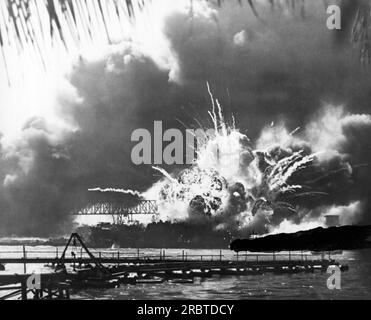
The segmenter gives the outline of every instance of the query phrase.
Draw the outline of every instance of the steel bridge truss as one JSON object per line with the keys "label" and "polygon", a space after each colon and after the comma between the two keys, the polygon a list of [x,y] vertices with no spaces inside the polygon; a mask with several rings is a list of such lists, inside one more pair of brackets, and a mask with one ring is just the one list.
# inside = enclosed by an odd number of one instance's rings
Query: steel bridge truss
{"label": "steel bridge truss", "polygon": [[157,202],[152,200],[142,200],[135,206],[128,206],[123,202],[104,202],[93,204],[72,213],[72,215],[79,216],[90,216],[107,215],[111,215],[115,224],[121,224],[125,222],[125,220],[133,221],[133,215],[158,215],[158,209]]}

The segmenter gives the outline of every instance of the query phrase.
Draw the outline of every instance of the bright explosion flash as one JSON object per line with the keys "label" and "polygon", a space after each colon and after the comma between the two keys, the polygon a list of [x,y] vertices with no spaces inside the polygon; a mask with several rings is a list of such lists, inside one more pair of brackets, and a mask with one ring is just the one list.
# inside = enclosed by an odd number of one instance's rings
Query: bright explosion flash
{"label": "bright explosion flash", "polygon": [[284,149],[274,143],[264,150],[254,149],[248,137],[240,132],[234,124],[230,125],[224,120],[222,108],[218,100],[214,98],[208,86],[213,110],[209,113],[215,129],[215,134],[208,134],[203,144],[197,147],[197,157],[191,167],[182,171],[174,177],[163,169],[153,168],[164,174],[164,179],[158,182],[149,190],[143,194],[144,198],[157,200],[163,218],[172,220],[181,219],[198,219],[209,218],[213,220],[217,228],[239,230],[263,227],[262,231],[254,230],[254,232],[264,232],[269,229],[270,219],[274,212],[279,210],[288,212],[292,215],[297,215],[298,211],[290,200],[296,197],[307,196],[324,195],[324,193],[314,191],[304,184],[292,183],[293,178],[313,165],[316,159],[316,154],[305,154],[304,150],[295,151]]}
{"label": "bright explosion flash", "polygon": [[[257,141],[256,145],[264,145],[264,148],[255,147],[248,137],[240,132],[235,125],[235,119],[230,126],[224,119],[222,107],[218,100],[214,98],[208,86],[209,93],[212,103],[212,109],[209,113],[215,130],[205,132],[205,137],[202,144],[198,144],[196,152],[197,156],[191,166],[177,174],[172,174],[159,167],[152,168],[161,173],[164,177],[140,196],[145,199],[157,201],[159,209],[159,219],[170,221],[188,220],[213,223],[216,229],[222,229],[262,234],[272,232],[283,222],[287,223],[286,218],[301,220],[301,207],[296,204],[296,199],[326,196],[325,192],[316,191],[310,184],[314,174],[315,180],[320,179],[322,174],[319,170],[315,170],[318,164],[317,154],[298,147],[289,147],[283,143],[281,145],[273,138],[270,143]],[[264,130],[262,136],[270,135],[266,131],[279,130],[272,125]],[[286,139],[297,139],[293,136],[300,130],[296,128]],[[321,219],[317,219],[315,226],[323,225]],[[111,192],[122,192],[122,190],[104,189]],[[100,191],[105,192],[101,189],[92,189]]]}

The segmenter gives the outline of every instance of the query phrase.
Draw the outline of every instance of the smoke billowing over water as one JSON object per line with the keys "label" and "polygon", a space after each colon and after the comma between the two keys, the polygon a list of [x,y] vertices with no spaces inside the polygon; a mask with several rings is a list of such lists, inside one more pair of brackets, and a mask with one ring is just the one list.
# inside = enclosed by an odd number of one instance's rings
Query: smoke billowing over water
{"label": "smoke billowing over water", "polygon": [[[162,219],[207,219],[218,228],[227,228],[265,233],[307,228],[323,224],[323,214],[339,214],[343,223],[370,223],[370,148],[371,120],[369,109],[371,76],[358,63],[350,46],[339,47],[334,43],[333,35],[324,29],[325,14],[322,4],[309,5],[305,20],[290,12],[272,12],[268,6],[260,5],[260,20],[246,6],[240,7],[235,1],[218,8],[210,2],[196,1],[192,11],[187,6],[169,9],[161,27],[161,42],[154,48],[128,41],[110,46],[100,58],[93,60],[80,56],[67,76],[59,80],[53,102],[49,106],[58,122],[36,114],[26,122],[18,136],[9,140],[5,132],[0,138],[0,235],[45,236],[69,232],[74,224],[68,214],[71,210],[85,206],[95,196],[87,190],[94,188],[134,189],[149,198],[160,200]],[[200,127],[213,128],[216,121],[219,134],[209,139],[192,167],[163,167],[177,182],[172,182],[150,166],[135,166],[131,161],[131,133],[138,128],[152,129],[154,120],[162,120],[166,128]],[[210,100],[206,82],[223,107],[224,122],[219,117],[209,120]],[[12,108],[10,98],[7,106],[1,99],[1,108]]]}
{"label": "smoke billowing over water", "polygon": [[[343,144],[348,142],[345,133],[351,127],[356,130],[371,125],[371,116],[345,114],[342,108],[328,107],[315,119],[304,128],[298,128],[290,133],[283,123],[265,127],[256,141],[252,141],[235,127],[227,124],[222,115],[222,108],[216,99],[211,115],[214,125],[214,134],[206,134],[205,142],[196,149],[197,157],[192,166],[176,174],[164,173],[164,178],[158,182],[143,195],[145,198],[158,200],[160,210],[160,218],[167,220],[187,220],[213,223],[216,229],[226,229],[232,232],[254,233],[261,234],[276,232],[289,232],[323,226],[326,214],[338,214],[342,224],[358,224],[362,219],[362,199],[354,200],[347,194],[347,188],[352,188],[354,173],[360,168],[369,167],[367,163],[352,164],[351,155],[347,154]],[[339,200],[332,197],[339,192]],[[216,104],[219,110],[215,111]]]}

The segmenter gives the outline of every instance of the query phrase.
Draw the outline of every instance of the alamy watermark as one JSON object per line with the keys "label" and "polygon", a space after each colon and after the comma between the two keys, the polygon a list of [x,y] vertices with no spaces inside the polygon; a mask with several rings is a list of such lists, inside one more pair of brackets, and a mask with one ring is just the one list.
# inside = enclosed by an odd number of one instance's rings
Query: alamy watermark
{"label": "alamy watermark", "polygon": [[35,273],[31,275],[27,278],[26,284],[27,288],[27,289],[32,290],[41,290],[41,274],[37,274]]}
{"label": "alamy watermark", "polygon": [[136,165],[164,165],[177,165],[192,164],[195,158],[195,153],[198,147],[204,144],[210,138],[215,137],[216,131],[212,129],[205,130],[201,129],[186,129],[184,133],[179,129],[175,129],[175,128],[164,131],[162,121],[155,121],[154,126],[153,135],[148,129],[136,129],[131,136],[131,142],[135,142],[136,144],[132,150],[131,156],[132,162]]}
{"label": "alamy watermark", "polygon": [[333,265],[328,267],[327,272],[330,276],[327,280],[327,288],[330,290],[341,290],[341,270],[339,266]]}
{"label": "alamy watermark", "polygon": [[337,5],[329,5],[327,8],[327,14],[329,15],[326,22],[326,25],[329,30],[341,30],[341,10],[339,6]]}

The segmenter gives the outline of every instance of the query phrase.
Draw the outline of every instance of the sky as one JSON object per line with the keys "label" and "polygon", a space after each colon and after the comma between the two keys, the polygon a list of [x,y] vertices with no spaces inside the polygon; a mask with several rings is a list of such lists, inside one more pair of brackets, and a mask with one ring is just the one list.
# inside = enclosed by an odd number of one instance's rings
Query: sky
{"label": "sky", "polygon": [[[0,98],[0,126],[3,134],[10,138],[16,137],[26,121],[32,117],[37,116],[45,117],[57,124],[60,117],[56,113],[56,96],[64,90],[68,90],[65,77],[70,74],[75,63],[81,57],[90,61],[101,59],[112,51],[112,46],[123,41],[135,43],[155,59],[162,60],[166,54],[167,46],[161,30],[166,16],[171,12],[190,6],[187,1],[171,1],[165,0],[157,2],[154,6],[148,5],[147,9],[139,14],[134,24],[122,19],[122,26],[112,19],[108,24],[114,45],[108,45],[104,30],[96,25],[93,41],[89,39],[81,26],[79,31],[82,35],[81,40],[77,46],[71,35],[66,32],[66,42],[68,46],[68,53],[62,42],[52,38],[49,33],[39,32],[43,37],[40,47],[44,61],[42,63],[29,44],[21,51],[18,44],[14,42],[4,46],[4,50],[10,79],[7,77],[3,60],[1,65],[2,69],[0,85],[2,94]],[[50,21],[45,7],[41,7],[41,22],[46,30]],[[6,13],[5,2],[1,8]],[[6,26],[2,20],[4,31]],[[38,29],[34,29],[37,34]]]}
{"label": "sky", "polygon": [[[304,1],[305,11],[298,7],[293,9],[284,5],[271,8],[268,1],[257,1],[258,18],[247,4],[240,6],[237,1],[229,1],[220,8],[212,1],[187,1],[153,0],[143,13],[138,13],[135,22],[118,24],[113,18],[109,23],[114,40],[107,44],[103,29],[95,26],[94,42],[82,39],[80,46],[74,47],[72,39],[65,40],[70,44],[68,53],[60,41],[52,41],[45,36],[42,50],[47,68],[26,49],[17,53],[16,47],[8,46],[6,53],[11,86],[4,72],[0,72],[0,220],[0,235],[45,236],[63,233],[70,229],[74,221],[65,213],[83,206],[91,200],[87,188],[100,187],[128,188],[146,192],[161,176],[150,167],[137,167],[130,162],[132,144],[130,140],[131,132],[138,128],[153,128],[153,121],[162,120],[167,128],[183,128],[183,124],[195,127],[195,118],[206,126],[211,124],[208,114],[210,102],[206,86],[208,81],[214,94],[220,100],[228,119],[233,114],[242,132],[263,145],[262,130],[273,123],[283,124],[291,131],[299,127],[314,151],[327,150],[322,160],[329,169],[334,163],[345,162],[354,167],[351,177],[341,177],[327,183],[339,185],[338,189],[332,188],[331,199],[327,199],[328,210],[345,210],[358,201],[360,205],[355,210],[364,212],[361,221],[371,221],[367,214],[370,191],[368,185],[370,151],[367,142],[371,127],[369,118],[370,76],[369,67],[360,65],[359,51],[355,45],[350,45],[346,29],[342,35],[326,28],[326,9],[322,1]],[[44,12],[42,23],[48,25],[48,19]],[[278,133],[268,138],[278,140]]]}

